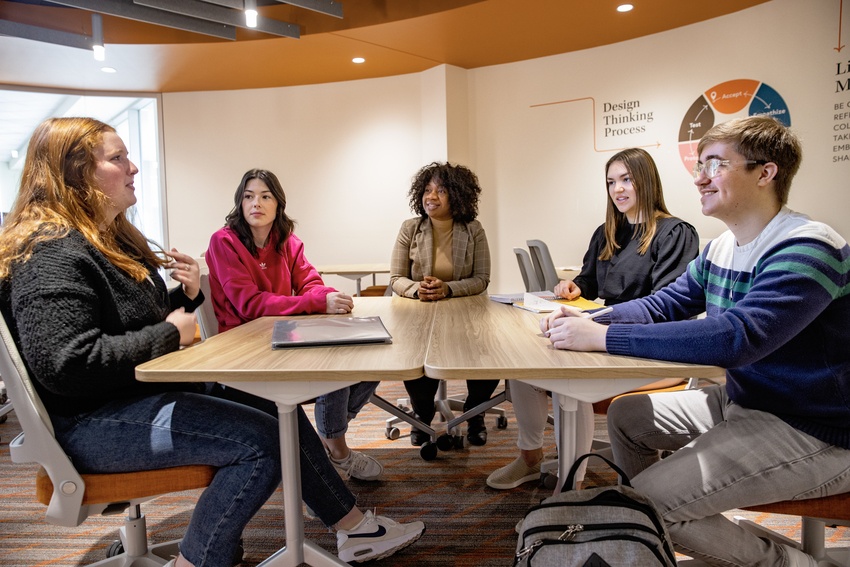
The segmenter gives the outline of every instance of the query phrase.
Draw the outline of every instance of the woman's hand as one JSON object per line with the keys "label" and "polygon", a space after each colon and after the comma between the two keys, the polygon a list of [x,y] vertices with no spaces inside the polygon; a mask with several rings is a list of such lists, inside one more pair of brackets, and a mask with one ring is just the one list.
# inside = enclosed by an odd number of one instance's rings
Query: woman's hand
{"label": "woman's hand", "polygon": [[200,269],[197,263],[193,257],[179,252],[173,247],[168,255],[172,258],[172,261],[166,264],[166,268],[171,269],[171,278],[182,284],[184,293],[190,300],[194,300],[198,295],[200,291]]}
{"label": "woman's hand", "polygon": [[436,301],[448,297],[449,291],[449,286],[444,281],[432,276],[425,276],[419,287],[418,293],[420,301]]}
{"label": "woman's hand", "polygon": [[194,343],[196,332],[196,322],[194,314],[185,312],[183,307],[173,311],[166,317],[165,321],[174,325],[178,330],[180,334],[180,346],[188,346]]}
{"label": "woman's hand", "polygon": [[350,313],[353,308],[353,300],[351,296],[341,292],[331,292],[326,297],[326,313],[331,314],[339,314]]}
{"label": "woman's hand", "polygon": [[555,287],[553,291],[556,296],[564,299],[571,300],[575,299],[581,296],[581,289],[571,280],[561,280]]}
{"label": "woman's hand", "polygon": [[559,317],[553,320],[548,329],[543,332],[549,339],[555,348],[564,350],[585,351],[606,351],[606,343],[607,327],[576,314]]}

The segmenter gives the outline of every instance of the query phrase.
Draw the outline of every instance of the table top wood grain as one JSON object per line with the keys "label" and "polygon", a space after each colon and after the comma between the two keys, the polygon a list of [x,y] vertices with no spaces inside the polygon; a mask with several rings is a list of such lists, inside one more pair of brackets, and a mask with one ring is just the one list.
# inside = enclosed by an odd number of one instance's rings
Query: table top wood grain
{"label": "table top wood grain", "polygon": [[[398,297],[357,297],[353,312],[349,316],[380,316],[393,339],[391,344],[371,344],[272,350],[271,337],[274,321],[281,317],[263,317],[208,339],[203,342],[152,360],[137,367],[135,376],[141,381],[164,382],[176,381],[189,382],[218,381],[222,382],[295,381],[353,381],[407,380],[422,377],[424,359],[430,337],[436,305]],[[312,317],[339,317],[339,315],[313,315]]]}

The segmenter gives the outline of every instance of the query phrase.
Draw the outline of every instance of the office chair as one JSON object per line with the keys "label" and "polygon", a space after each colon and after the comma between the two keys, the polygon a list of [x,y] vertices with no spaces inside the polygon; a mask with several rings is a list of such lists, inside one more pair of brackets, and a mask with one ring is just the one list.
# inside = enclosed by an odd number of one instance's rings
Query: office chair
{"label": "office chair", "polygon": [[527,240],[532,263],[538,280],[542,285],[544,290],[553,290],[560,281],[549,250],[547,245],[542,240]]}
{"label": "office chair", "polygon": [[842,567],[850,567],[850,547],[838,548],[825,548],[825,527],[850,526],[850,492],[833,496],[801,500],[785,501],[763,505],[746,507],[741,509],[755,512],[801,516],[801,542],[796,542],[743,517],[737,516],[733,518],[737,524],[760,537],[768,538],[779,543],[795,547],[814,557],[818,561],[827,560]]}
{"label": "office chair", "polygon": [[537,275],[536,271],[533,266],[529,252],[522,248],[516,247],[512,251],[515,253],[518,265],[523,281],[525,287],[525,291],[530,292],[538,292],[544,290],[541,279]]}
{"label": "office chair", "polygon": [[69,527],[79,526],[88,516],[117,514],[129,510],[119,533],[120,539],[108,547],[105,560],[92,564],[101,567],[144,567],[164,564],[178,553],[179,540],[148,546],[145,515],[141,513],[141,503],[164,494],[209,486],[217,470],[210,466],[187,466],[128,473],[92,474],[80,474],[56,440],[51,421],[34,387],[4,319],[0,316],[0,370],[23,431],[10,442],[11,461],[18,463],[36,462],[41,466],[36,476],[36,494],[38,501],[47,506],[46,519],[51,524]]}

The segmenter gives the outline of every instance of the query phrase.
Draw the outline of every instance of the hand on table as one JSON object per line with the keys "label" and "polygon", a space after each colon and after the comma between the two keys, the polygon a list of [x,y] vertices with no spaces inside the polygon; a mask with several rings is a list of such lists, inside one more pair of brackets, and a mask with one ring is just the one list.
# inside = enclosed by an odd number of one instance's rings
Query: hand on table
{"label": "hand on table", "polygon": [[449,297],[449,286],[441,280],[432,276],[425,276],[423,281],[420,284],[418,292],[419,299],[422,301],[437,301]]}
{"label": "hand on table", "polygon": [[554,287],[554,294],[558,297],[569,300],[574,300],[581,296],[581,289],[571,280],[562,280]]}
{"label": "hand on table", "polygon": [[561,306],[561,308],[542,318],[540,322],[540,328],[549,339],[555,348],[564,350],[585,351],[606,351],[606,343],[607,327],[582,316],[578,311]]}
{"label": "hand on table", "polygon": [[326,297],[326,313],[331,314],[341,314],[350,313],[353,309],[353,300],[351,296],[341,292],[331,292]]}

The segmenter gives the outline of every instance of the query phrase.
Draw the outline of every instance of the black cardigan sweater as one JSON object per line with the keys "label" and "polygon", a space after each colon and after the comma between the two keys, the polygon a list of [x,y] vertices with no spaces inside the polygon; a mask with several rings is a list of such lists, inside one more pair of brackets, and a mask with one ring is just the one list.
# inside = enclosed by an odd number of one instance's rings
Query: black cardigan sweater
{"label": "black cardigan sweater", "polygon": [[0,283],[0,306],[43,403],[50,414],[70,416],[94,410],[111,400],[141,396],[168,390],[189,389],[194,387],[177,384],[142,383],[135,380],[135,366],[179,348],[179,331],[174,325],[165,322],[165,317],[180,306],[191,312],[204,301],[203,294],[190,301],[179,286],[169,292],[163,279],[151,267],[149,278],[139,283],[113,265],[77,231],[72,230],[67,236],[38,244],[29,260],[13,265],[10,277]]}

